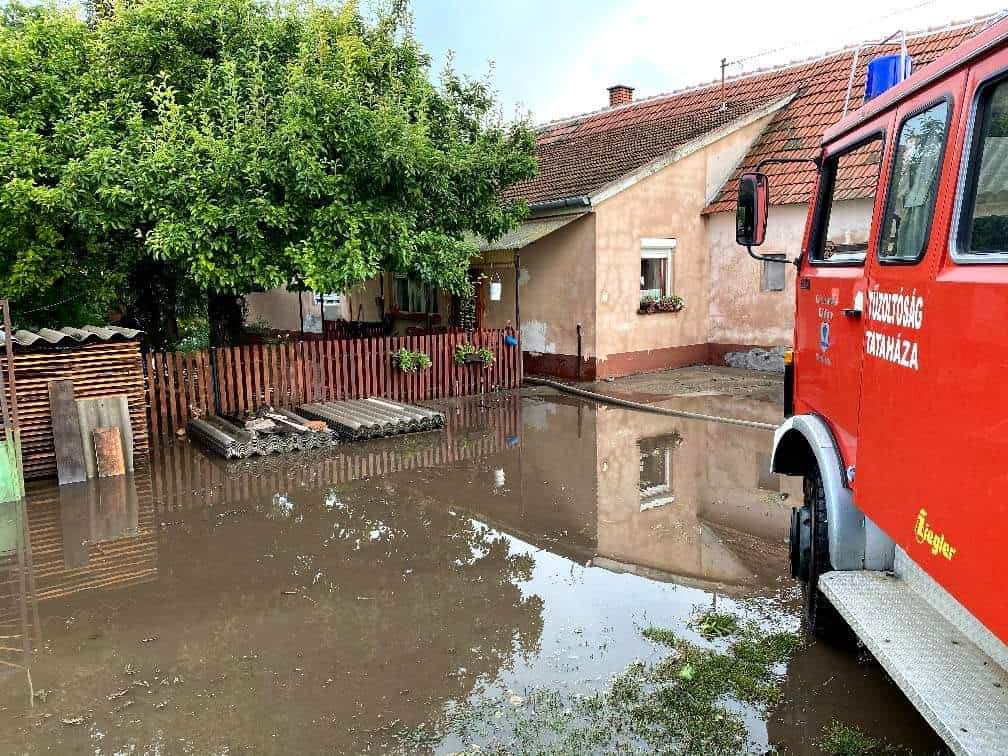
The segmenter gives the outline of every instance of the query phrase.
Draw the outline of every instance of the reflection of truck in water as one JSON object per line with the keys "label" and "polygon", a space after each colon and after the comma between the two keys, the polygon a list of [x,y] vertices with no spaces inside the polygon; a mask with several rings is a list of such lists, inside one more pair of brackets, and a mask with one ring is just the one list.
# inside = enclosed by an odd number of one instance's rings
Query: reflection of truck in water
{"label": "reflection of truck in water", "polygon": [[[818,187],[811,206],[798,271],[794,348],[786,360],[786,419],[775,434],[772,470],[804,478],[804,503],[793,512],[790,543],[792,572],[804,585],[807,626],[814,635],[839,639],[856,634],[956,754],[1008,754],[1008,607],[1002,587],[1008,568],[1006,490],[1008,486],[1008,417],[1002,387],[1008,375],[1005,326],[1008,321],[1008,20],[1002,20],[960,47],[872,99],[826,132],[817,158]],[[788,165],[761,166],[740,178],[736,238],[751,251],[762,243],[774,177],[787,175]],[[875,196],[861,219],[833,217],[834,203],[869,187]],[[904,53],[897,57],[897,71],[909,69]]]}

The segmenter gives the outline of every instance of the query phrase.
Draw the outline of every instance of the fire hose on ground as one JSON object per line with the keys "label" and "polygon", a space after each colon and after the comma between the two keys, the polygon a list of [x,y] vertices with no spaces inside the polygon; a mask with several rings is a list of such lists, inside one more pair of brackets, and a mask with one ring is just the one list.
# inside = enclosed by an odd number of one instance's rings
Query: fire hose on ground
{"label": "fire hose on ground", "polygon": [[656,406],[619,398],[579,388],[560,382],[542,378],[525,376],[523,383],[552,388],[565,393],[632,410],[697,420],[708,421],[769,430],[774,430],[777,426],[765,422],[724,417],[689,411]]}

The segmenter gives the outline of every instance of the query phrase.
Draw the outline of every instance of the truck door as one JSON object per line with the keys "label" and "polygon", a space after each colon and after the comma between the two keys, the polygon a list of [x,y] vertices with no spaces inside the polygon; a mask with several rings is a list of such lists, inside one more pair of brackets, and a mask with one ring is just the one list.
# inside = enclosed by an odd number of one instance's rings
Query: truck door
{"label": "truck door", "polygon": [[870,265],[869,307],[866,311],[865,374],[861,424],[861,460],[856,474],[855,500],[859,507],[892,537],[903,550],[1001,639],[1008,640],[1008,623],[1003,584],[1008,562],[1004,531],[1008,516],[1005,493],[1008,488],[1008,416],[1003,391],[1008,365],[1005,337],[1008,318],[1008,97],[1007,54],[978,62],[972,72],[961,72],[900,108],[896,146],[877,258]]}
{"label": "truck door", "polygon": [[823,417],[831,427],[846,465],[855,464],[862,361],[863,324],[859,315],[867,288],[864,264],[872,240],[876,212],[874,198],[877,188],[884,143],[884,130],[879,122],[868,124],[850,137],[828,147],[825,154],[817,192],[816,207],[806,236],[807,242],[798,278],[795,346],[799,380],[796,393],[801,402],[795,407],[798,412],[813,412]]}

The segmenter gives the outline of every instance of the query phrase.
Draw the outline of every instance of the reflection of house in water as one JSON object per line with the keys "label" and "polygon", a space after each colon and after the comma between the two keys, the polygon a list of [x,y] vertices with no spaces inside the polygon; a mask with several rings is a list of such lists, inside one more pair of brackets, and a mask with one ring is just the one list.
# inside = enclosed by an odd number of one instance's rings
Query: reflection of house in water
{"label": "reflection of house in water", "polygon": [[[588,405],[552,397],[548,400],[524,399],[521,451],[501,461],[510,489],[509,497],[490,497],[473,507],[486,521],[535,544],[608,569],[632,572],[656,579],[744,589],[760,582],[760,574],[778,575],[781,560],[767,565],[768,549],[779,548],[787,526],[788,506],[781,501],[782,482],[767,469],[771,434],[766,430]],[[752,419],[775,422],[780,418],[778,406],[716,397],[703,397],[704,411],[723,416],[737,416],[743,411]]]}
{"label": "reflection of house in water", "polygon": [[49,481],[30,486],[27,495],[29,503],[28,516],[35,576],[39,601],[64,597],[87,590],[130,586],[154,580],[158,571],[157,541],[149,473],[139,470],[135,475],[90,480],[84,483],[58,486]]}

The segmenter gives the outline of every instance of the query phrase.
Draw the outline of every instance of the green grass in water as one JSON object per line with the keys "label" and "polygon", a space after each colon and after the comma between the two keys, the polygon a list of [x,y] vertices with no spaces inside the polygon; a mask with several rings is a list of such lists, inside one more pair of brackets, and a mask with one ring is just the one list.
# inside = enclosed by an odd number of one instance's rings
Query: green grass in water
{"label": "green grass in water", "polygon": [[859,728],[833,721],[824,728],[822,737],[817,744],[822,751],[829,756],[909,756],[912,752],[908,749],[893,745],[883,740],[866,735]]}
{"label": "green grass in water", "polygon": [[667,657],[652,665],[638,661],[612,680],[608,690],[582,696],[544,688],[512,701],[486,701],[459,714],[451,724],[452,731],[465,743],[480,745],[479,753],[560,756],[589,753],[618,754],[665,754],[677,756],[733,756],[755,750],[736,704],[747,704],[764,713],[781,698],[779,665],[787,661],[801,643],[797,635],[790,633],[767,633],[754,623],[744,623],[730,614],[707,612],[695,616],[690,625],[705,638],[717,641],[717,648],[702,647],[681,638],[668,629],[649,627],[643,631],[644,637],[668,649]]}

